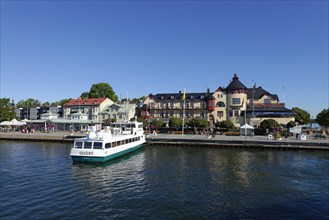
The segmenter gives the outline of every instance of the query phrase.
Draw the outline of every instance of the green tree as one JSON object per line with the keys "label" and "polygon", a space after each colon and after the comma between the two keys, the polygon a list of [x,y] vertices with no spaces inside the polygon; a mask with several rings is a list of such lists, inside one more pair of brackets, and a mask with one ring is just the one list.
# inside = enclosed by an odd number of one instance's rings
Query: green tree
{"label": "green tree", "polygon": [[48,102],[44,102],[44,104],[43,102],[41,106],[46,107],[52,105]]}
{"label": "green tree", "polygon": [[275,128],[280,126],[278,122],[276,120],[272,119],[267,119],[263,120],[260,124],[260,128],[263,129],[268,129]]}
{"label": "green tree", "polygon": [[289,122],[288,122],[286,126],[287,126],[288,129],[294,127],[295,126],[295,122],[291,121]]}
{"label": "green tree", "polygon": [[310,122],[310,114],[306,111],[297,107],[293,107],[295,108],[292,108],[292,110],[295,114],[295,121],[299,123],[301,125],[306,124]]}
{"label": "green tree", "polygon": [[0,101],[0,122],[5,121],[9,121],[13,119],[15,117],[14,106],[11,105],[10,100],[9,98],[1,98]]}
{"label": "green tree", "polygon": [[159,119],[155,120],[154,119],[151,123],[151,125],[153,125],[157,128],[165,127],[164,126],[165,124],[163,120]]}
{"label": "green tree", "polygon": [[169,127],[182,127],[182,119],[174,117],[173,117],[169,119]]}
{"label": "green tree", "polygon": [[233,122],[229,120],[224,120],[226,121],[221,121],[217,123],[219,128],[225,129],[229,131],[231,131],[235,129],[234,123]]}
{"label": "green tree", "polygon": [[82,98],[89,98],[89,92],[84,92],[79,96]]}
{"label": "green tree", "polygon": [[325,126],[327,129],[329,126],[329,107],[328,109],[324,109],[318,114],[317,114],[316,118],[316,122],[320,124],[318,125]]}
{"label": "green tree", "polygon": [[89,94],[89,98],[108,98],[115,102],[118,102],[118,97],[113,90],[111,86],[107,83],[100,83],[96,84],[93,84],[91,87]]}
{"label": "green tree", "polygon": [[30,98],[26,100],[21,100],[16,104],[16,108],[33,108],[41,106],[41,102],[39,100],[31,98]]}
{"label": "green tree", "polygon": [[202,128],[206,128],[208,125],[208,123],[206,119],[200,118],[193,118],[193,119],[189,121],[189,126],[193,127]]}
{"label": "green tree", "polygon": [[69,99],[62,99],[62,100],[54,102],[51,103],[51,106],[62,106],[68,102],[69,102]]}

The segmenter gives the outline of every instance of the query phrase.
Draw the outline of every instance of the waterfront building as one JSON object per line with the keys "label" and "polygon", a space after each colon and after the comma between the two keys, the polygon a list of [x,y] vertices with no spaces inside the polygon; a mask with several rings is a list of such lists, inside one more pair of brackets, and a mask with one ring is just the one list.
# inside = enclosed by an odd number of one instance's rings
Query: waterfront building
{"label": "waterfront building", "polygon": [[68,103],[64,104],[63,109],[63,117],[64,119],[68,119],[70,118],[72,114],[81,113],[86,114],[89,120],[97,121],[101,121],[101,118],[100,113],[104,111],[106,108],[114,103],[113,101],[107,98],[93,98],[89,99],[83,98],[79,98],[77,99],[70,99]]}
{"label": "waterfront building", "polygon": [[[279,123],[284,124],[294,120],[294,115],[292,111],[286,108],[284,103],[279,103],[278,95],[272,94],[260,87],[247,88],[239,79],[235,73],[230,83],[225,87],[220,87],[213,92],[208,91],[203,93],[185,93],[185,113],[184,117],[188,120],[195,118],[203,118],[211,122],[218,122],[228,120],[232,121],[236,127],[241,127],[243,124],[248,123],[254,126],[259,126],[260,122],[266,119],[273,119],[278,121]],[[143,103],[141,111],[141,117],[146,118],[161,118],[165,121],[168,121],[172,117],[183,117],[184,102],[182,99],[183,95],[181,91],[177,93],[171,93],[149,94]]]}
{"label": "waterfront building", "polygon": [[114,103],[105,109],[104,111],[100,112],[101,117],[102,121],[109,121],[113,119],[118,122],[121,122],[126,120],[130,120],[130,119],[135,117],[136,115],[136,111],[137,105],[135,104],[125,104]]}
{"label": "waterfront building", "polygon": [[56,114],[58,118],[61,118],[63,115],[63,108],[60,106],[38,106],[40,107],[28,108],[15,108],[15,117],[19,119],[23,119],[34,120],[41,119],[41,115],[48,112]]}

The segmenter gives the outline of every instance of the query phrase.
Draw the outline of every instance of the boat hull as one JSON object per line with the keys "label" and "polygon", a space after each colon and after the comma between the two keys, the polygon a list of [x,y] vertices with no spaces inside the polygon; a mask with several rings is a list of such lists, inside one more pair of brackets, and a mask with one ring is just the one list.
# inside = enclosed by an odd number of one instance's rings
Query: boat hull
{"label": "boat hull", "polygon": [[77,156],[71,155],[73,162],[94,162],[99,163],[108,161],[122,156],[128,154],[141,148],[142,146],[142,144],[135,146],[124,150],[122,151],[107,155],[102,157],[90,156]]}

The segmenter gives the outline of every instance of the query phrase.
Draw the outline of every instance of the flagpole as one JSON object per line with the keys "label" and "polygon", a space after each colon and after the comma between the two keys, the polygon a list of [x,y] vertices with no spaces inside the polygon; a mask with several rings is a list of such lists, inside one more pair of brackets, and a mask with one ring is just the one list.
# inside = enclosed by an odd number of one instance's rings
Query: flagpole
{"label": "flagpole", "polygon": [[186,92],[184,87],[183,100],[183,112],[182,127],[182,137],[184,134],[184,125],[185,111],[185,92]]}

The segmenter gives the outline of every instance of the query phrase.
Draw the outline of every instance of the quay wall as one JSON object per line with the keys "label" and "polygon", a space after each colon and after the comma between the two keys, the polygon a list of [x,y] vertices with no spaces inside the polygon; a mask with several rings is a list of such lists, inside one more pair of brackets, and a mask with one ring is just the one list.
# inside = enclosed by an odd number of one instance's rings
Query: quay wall
{"label": "quay wall", "polygon": [[[145,146],[174,146],[207,147],[230,148],[250,148],[273,149],[294,149],[317,150],[329,150],[329,142],[328,138],[323,140],[312,139],[311,137],[306,141],[290,139],[280,140],[268,140],[263,136],[248,137],[248,138],[239,136],[233,137],[220,135],[213,138],[206,137],[201,135],[183,135],[185,136],[177,135],[147,135]],[[7,132],[0,132],[0,140],[19,141],[48,142],[54,142],[73,143],[74,139],[76,138],[85,136],[85,134],[77,133],[58,132],[50,133],[31,133]]]}

